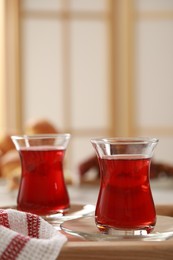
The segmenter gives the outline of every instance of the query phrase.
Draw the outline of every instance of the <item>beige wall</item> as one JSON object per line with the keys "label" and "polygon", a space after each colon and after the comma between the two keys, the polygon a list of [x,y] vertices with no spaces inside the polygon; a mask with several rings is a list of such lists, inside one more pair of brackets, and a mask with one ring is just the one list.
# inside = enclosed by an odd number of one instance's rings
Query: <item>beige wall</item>
{"label": "beige wall", "polygon": [[21,60],[22,68],[21,81],[23,92],[23,116],[22,121],[24,125],[28,119],[35,118],[46,117],[56,124],[61,131],[70,132],[73,136],[68,150],[69,154],[68,160],[70,169],[75,173],[79,162],[86,159],[94,153],[89,139],[93,136],[98,136],[109,135],[113,132],[112,113],[112,100],[112,85],[110,65],[112,58],[112,47],[110,42],[110,38],[112,18],[112,1],[99,0],[93,1],[58,1],[50,0],[48,8],[48,1],[21,1],[20,21],[21,23]]}
{"label": "beige wall", "polygon": [[146,135],[159,137],[160,141],[158,147],[156,150],[156,156],[157,160],[165,161],[173,163],[173,72],[173,48],[172,50],[173,42],[173,1],[165,0],[139,0],[134,1],[135,5],[134,26],[134,72],[135,116],[135,123],[134,127],[137,134],[142,136]]}
{"label": "beige wall", "polygon": [[[1,67],[0,72],[0,124],[2,128],[5,124],[4,109],[4,97],[5,75],[5,68],[4,70],[5,57],[4,53],[5,49],[5,43],[4,39],[5,29],[5,17],[4,12],[5,8],[4,1],[1,1],[0,4],[0,69]],[[5,129],[2,129],[2,133],[4,130]]]}
{"label": "beige wall", "polygon": [[93,153],[89,138],[96,136],[110,135],[123,136],[135,135],[146,136],[157,136],[160,140],[155,156],[157,160],[172,162],[173,144],[173,123],[172,106],[173,90],[172,86],[173,80],[172,72],[173,54],[172,46],[173,40],[173,2],[168,0],[65,0],[61,1],[55,0],[25,0],[19,1],[15,0],[16,6],[15,12],[16,30],[20,28],[13,38],[14,45],[9,46],[13,51],[12,62],[13,66],[8,68],[8,88],[13,94],[6,113],[8,120],[4,127],[6,129],[10,128],[20,130],[30,118],[48,117],[60,130],[71,132],[73,137],[69,149],[70,167],[74,173],[75,168],[81,160],[83,160]]}
{"label": "beige wall", "polygon": [[1,68],[1,73],[2,73],[0,85],[1,108],[0,125],[0,134],[8,132],[13,132],[17,130],[21,129],[21,113],[22,109],[21,104],[20,74],[20,58],[19,35],[19,0],[13,0],[15,1],[7,0],[2,0],[0,8],[1,14],[1,40],[0,38],[1,44],[0,50],[1,54],[0,56]]}

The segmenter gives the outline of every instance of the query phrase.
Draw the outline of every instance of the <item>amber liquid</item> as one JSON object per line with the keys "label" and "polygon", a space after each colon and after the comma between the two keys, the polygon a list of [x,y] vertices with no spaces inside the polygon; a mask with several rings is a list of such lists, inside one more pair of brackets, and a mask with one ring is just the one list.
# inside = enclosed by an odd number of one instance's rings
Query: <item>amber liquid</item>
{"label": "amber liquid", "polygon": [[148,233],[151,232],[156,221],[156,215],[155,208],[151,192],[149,180],[150,158],[120,157],[107,157],[99,160],[101,179],[101,183],[100,190],[98,198],[95,217],[96,223],[99,229],[106,232],[108,227],[112,227],[116,229],[128,230],[145,229]]}
{"label": "amber liquid", "polygon": [[32,147],[32,148],[20,150],[20,154],[22,167],[22,173],[20,186],[18,196],[17,202],[19,210],[25,211],[33,213],[40,215],[45,215],[54,213],[59,212],[63,212],[69,208],[69,198],[64,179],[63,170],[63,161],[65,150],[59,150],[50,148],[40,147]]}

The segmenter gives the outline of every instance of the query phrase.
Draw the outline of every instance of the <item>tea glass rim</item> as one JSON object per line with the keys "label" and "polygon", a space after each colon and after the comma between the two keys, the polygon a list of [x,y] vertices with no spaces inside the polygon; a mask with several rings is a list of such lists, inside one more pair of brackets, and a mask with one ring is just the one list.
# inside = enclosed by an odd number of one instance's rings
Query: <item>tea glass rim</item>
{"label": "tea glass rim", "polygon": [[91,138],[91,143],[99,144],[103,143],[112,144],[140,144],[155,143],[155,144],[159,142],[159,139],[154,137],[99,137],[101,138],[95,137],[97,138]]}
{"label": "tea glass rim", "polygon": [[29,140],[34,139],[48,139],[60,137],[67,137],[68,139],[72,136],[70,135],[72,134],[68,133],[51,134],[47,133],[49,134],[35,134],[31,135],[33,134],[26,135],[28,134],[18,135],[12,135],[11,138],[14,139],[18,140],[31,139]]}

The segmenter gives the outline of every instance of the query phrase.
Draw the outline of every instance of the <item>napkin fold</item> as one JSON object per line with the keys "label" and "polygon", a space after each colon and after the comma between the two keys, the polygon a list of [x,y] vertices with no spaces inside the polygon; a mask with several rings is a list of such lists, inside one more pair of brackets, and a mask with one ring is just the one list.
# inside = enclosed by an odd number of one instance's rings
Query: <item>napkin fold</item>
{"label": "napkin fold", "polygon": [[36,215],[30,213],[22,212],[12,209],[0,209],[0,260],[12,260],[16,259],[21,260],[27,260],[31,259],[38,260],[53,260],[57,258],[60,252],[62,247],[67,240],[67,238],[46,221],[40,217]]}

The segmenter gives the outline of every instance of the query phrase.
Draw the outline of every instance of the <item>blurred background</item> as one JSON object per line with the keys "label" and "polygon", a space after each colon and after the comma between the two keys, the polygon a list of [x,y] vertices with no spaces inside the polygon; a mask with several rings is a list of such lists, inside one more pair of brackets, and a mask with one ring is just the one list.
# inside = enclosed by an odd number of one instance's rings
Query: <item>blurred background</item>
{"label": "blurred background", "polygon": [[155,160],[167,163],[173,164],[173,0],[0,0],[0,136],[7,132],[14,133],[23,133],[26,122],[31,119],[47,118],[62,132],[70,132],[72,137],[68,151],[68,158],[67,162],[73,178],[79,163],[94,153],[93,149],[90,143],[90,138],[98,136],[148,136],[157,137],[160,141],[154,156]]}

